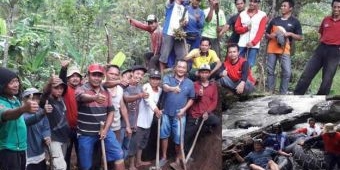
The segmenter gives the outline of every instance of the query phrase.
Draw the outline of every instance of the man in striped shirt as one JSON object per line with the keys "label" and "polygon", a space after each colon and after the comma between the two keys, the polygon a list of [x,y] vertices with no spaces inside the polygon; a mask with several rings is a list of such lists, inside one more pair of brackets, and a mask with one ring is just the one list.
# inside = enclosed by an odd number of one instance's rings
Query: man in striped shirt
{"label": "man in striped shirt", "polygon": [[[109,167],[110,170],[114,168],[117,170],[125,169],[124,165],[123,154],[121,147],[114,134],[110,129],[110,125],[112,124],[114,112],[115,110],[112,104],[112,98],[110,93],[105,89],[101,86],[104,76],[104,69],[101,65],[97,64],[93,64],[88,67],[88,82],[81,86],[76,89],[76,99],[78,102],[78,134],[79,152],[80,168],[84,170],[90,169],[92,165],[92,156],[95,143],[99,140],[104,140],[105,143],[106,155]],[[101,121],[105,122],[103,130],[100,130],[100,123]]]}

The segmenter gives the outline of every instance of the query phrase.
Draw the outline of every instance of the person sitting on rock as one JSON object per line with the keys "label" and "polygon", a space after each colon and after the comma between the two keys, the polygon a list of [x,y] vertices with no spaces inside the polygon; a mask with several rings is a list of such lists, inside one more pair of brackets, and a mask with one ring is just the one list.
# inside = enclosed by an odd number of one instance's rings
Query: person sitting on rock
{"label": "person sitting on rock", "polygon": [[326,170],[333,170],[337,164],[338,167],[340,167],[340,132],[336,132],[334,123],[328,123],[324,125],[324,126],[322,134],[311,138],[306,140],[306,141],[299,143],[304,146],[309,146],[317,141],[321,141],[322,140],[324,144],[324,148],[325,152],[324,153],[324,157],[326,168]]}
{"label": "person sitting on rock", "polygon": [[295,131],[295,133],[301,133],[307,135],[307,137],[311,137],[320,135],[322,131],[320,126],[316,125],[316,122],[314,118],[309,118],[308,121],[309,126],[308,127],[300,128]]}
{"label": "person sitting on rock", "polygon": [[210,79],[217,72],[222,65],[222,64],[219,58],[214,50],[210,49],[211,47],[211,43],[209,39],[207,38],[202,38],[201,42],[200,43],[200,47],[195,49],[191,50],[189,54],[187,54],[184,58],[184,60],[188,61],[189,60],[193,61],[192,68],[189,73],[189,76],[191,80],[195,80],[198,75],[198,70],[201,66],[206,64],[210,65],[211,68],[214,68],[210,71],[209,75]]}
{"label": "person sitting on rock", "polygon": [[243,158],[236,152],[234,152],[235,154],[236,159],[240,162],[247,162],[249,165],[250,169],[255,170],[263,170],[267,169],[274,170],[279,170],[279,168],[278,164],[273,161],[273,156],[280,155],[287,156],[289,157],[293,155],[282,151],[276,151],[270,148],[265,148],[264,145],[263,141],[261,139],[257,139],[255,140],[254,141],[254,151],[250,152],[248,155]]}
{"label": "person sitting on rock", "polygon": [[280,123],[277,123],[273,125],[273,132],[275,133],[268,133],[264,132],[264,133],[266,136],[266,137],[264,141],[264,145],[267,147],[273,148],[275,150],[281,151],[285,149],[285,147],[289,145],[289,142],[287,138],[287,133],[283,131],[282,127]]}
{"label": "person sitting on rock", "polygon": [[220,75],[223,78],[219,79],[219,81],[222,86],[227,88],[233,92],[237,94],[248,94],[254,91],[255,89],[254,85],[255,83],[255,79],[253,78],[251,70],[247,61],[247,60],[242,57],[239,56],[239,47],[235,44],[230,44],[227,48],[228,52],[227,53],[228,55],[224,63],[224,68]]}

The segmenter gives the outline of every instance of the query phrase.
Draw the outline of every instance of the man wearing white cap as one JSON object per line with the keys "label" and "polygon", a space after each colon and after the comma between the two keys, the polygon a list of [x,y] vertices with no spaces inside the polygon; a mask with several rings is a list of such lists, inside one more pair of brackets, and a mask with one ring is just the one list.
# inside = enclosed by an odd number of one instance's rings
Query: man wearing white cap
{"label": "man wearing white cap", "polygon": [[71,154],[73,146],[74,144],[76,154],[77,156],[77,162],[79,162],[78,155],[78,143],[76,129],[77,131],[77,123],[78,109],[77,102],[75,98],[75,89],[79,86],[81,85],[82,76],[78,67],[76,66],[70,66],[69,68],[69,62],[71,62],[67,60],[61,62],[61,67],[62,65],[60,72],[59,77],[67,86],[65,93],[63,97],[66,108],[66,116],[68,123],[70,127],[70,142],[68,146],[65,158],[67,165],[67,170],[69,170],[70,166]]}
{"label": "man wearing white cap", "polygon": [[195,98],[193,104],[190,108],[186,117],[186,121],[185,134],[184,138],[185,140],[185,152],[188,153],[193,141],[194,137],[197,132],[202,121],[205,120],[204,125],[206,128],[215,127],[220,124],[220,119],[213,113],[217,107],[218,99],[218,92],[216,83],[213,81],[209,81],[209,78],[211,70],[210,66],[208,64],[204,64],[198,69],[199,81],[194,82],[195,94]]}
{"label": "man wearing white cap", "polygon": [[151,52],[149,52],[145,53],[146,65],[149,69],[157,69],[159,66],[159,61],[160,52],[162,41],[162,27],[160,26],[159,25],[157,17],[153,14],[149,14],[147,18],[147,23],[144,23],[132,18],[128,16],[127,18],[129,23],[133,26],[142,30],[149,32],[150,36]]}
{"label": "man wearing white cap", "polygon": [[311,138],[300,144],[309,146],[317,141],[321,141],[322,140],[324,144],[324,151],[326,170],[333,170],[337,164],[338,167],[340,167],[340,132],[336,132],[335,129],[335,125],[332,123],[328,123],[324,125],[322,134],[316,137]]}

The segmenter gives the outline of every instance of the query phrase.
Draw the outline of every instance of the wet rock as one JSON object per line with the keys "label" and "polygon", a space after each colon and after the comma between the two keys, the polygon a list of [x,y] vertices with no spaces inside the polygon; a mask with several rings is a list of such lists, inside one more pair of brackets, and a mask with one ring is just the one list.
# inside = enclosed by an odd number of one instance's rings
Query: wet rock
{"label": "wet rock", "polygon": [[315,117],[316,120],[324,122],[335,122],[339,120],[340,120],[340,101],[325,101],[317,104],[312,107],[311,111],[310,111],[312,116]]}
{"label": "wet rock", "polygon": [[234,126],[235,128],[248,129],[250,127],[254,127],[263,126],[260,124],[253,123],[249,120],[237,120],[236,122],[235,120]]}
{"label": "wet rock", "polygon": [[268,112],[268,114],[275,115],[281,115],[290,113],[294,110],[293,109],[291,106],[283,105],[284,106],[280,106],[272,107]]}
{"label": "wet rock", "polygon": [[275,115],[279,115],[291,113],[293,110],[294,109],[290,106],[289,106],[280,99],[274,99],[268,103],[268,107],[271,109],[268,111],[268,114]]}

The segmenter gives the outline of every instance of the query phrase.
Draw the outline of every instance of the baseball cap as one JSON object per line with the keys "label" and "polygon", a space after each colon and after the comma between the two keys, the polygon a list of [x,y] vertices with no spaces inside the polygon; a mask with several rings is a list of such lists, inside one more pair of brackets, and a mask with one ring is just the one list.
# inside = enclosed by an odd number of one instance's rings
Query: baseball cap
{"label": "baseball cap", "polygon": [[81,76],[82,78],[82,76],[78,67],[76,66],[72,66],[68,68],[67,71],[67,77],[69,77],[73,75],[75,73],[79,74]]}
{"label": "baseball cap", "polygon": [[34,88],[30,88],[26,89],[22,94],[23,99],[24,98],[32,94],[40,94],[38,95],[42,94],[38,89]]}
{"label": "baseball cap", "polygon": [[205,71],[203,70],[211,71],[211,69],[209,65],[208,64],[204,64],[200,66],[198,70],[199,71]]}
{"label": "baseball cap", "polygon": [[326,125],[325,123],[323,130],[324,128],[323,132],[324,130],[324,133],[334,133],[335,131],[335,125],[332,123],[327,123]]}
{"label": "baseball cap", "polygon": [[125,69],[127,70],[123,70],[121,73],[121,75],[123,75],[129,72],[132,72],[132,69]]}
{"label": "baseball cap", "polygon": [[144,67],[140,65],[135,65],[132,67],[132,71],[140,70],[144,71],[145,74],[147,72],[147,69]]}
{"label": "baseball cap", "polygon": [[153,14],[151,14],[147,16],[147,22],[157,21],[157,17]]}
{"label": "baseball cap", "polygon": [[99,64],[92,64],[88,66],[88,72],[91,73],[98,72],[104,74],[104,67]]}
{"label": "baseball cap", "polygon": [[56,80],[58,81],[52,83],[52,87],[56,87],[60,85],[62,85],[64,89],[68,86],[60,79]]}
{"label": "baseball cap", "polygon": [[152,70],[150,73],[149,77],[152,78],[157,78],[161,79],[161,75],[159,71],[157,70]]}

